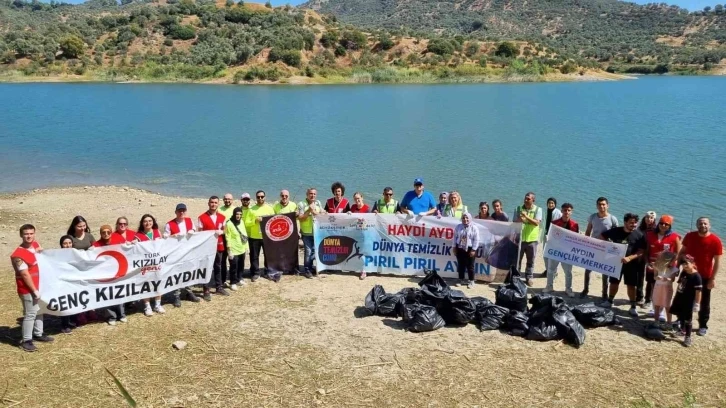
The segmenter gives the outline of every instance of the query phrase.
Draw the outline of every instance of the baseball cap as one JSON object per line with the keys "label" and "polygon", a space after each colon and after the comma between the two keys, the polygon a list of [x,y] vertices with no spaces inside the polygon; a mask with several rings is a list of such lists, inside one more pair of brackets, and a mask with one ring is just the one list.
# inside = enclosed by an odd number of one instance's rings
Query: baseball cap
{"label": "baseball cap", "polygon": [[674,218],[672,216],[663,214],[665,215],[662,215],[659,222],[664,223],[665,223],[672,226]]}
{"label": "baseball cap", "polygon": [[655,211],[647,211],[646,214],[646,216],[651,216],[655,219],[657,216],[657,215]]}
{"label": "baseball cap", "polygon": [[249,199],[251,198],[250,194],[245,192],[241,195],[241,199],[245,199],[245,198]]}
{"label": "baseball cap", "polygon": [[422,184],[424,183],[422,178],[418,177],[420,178],[415,178],[414,183],[414,185],[418,184]]}
{"label": "baseball cap", "polygon": [[439,196],[441,197],[442,196],[448,197],[448,192],[444,191],[445,192],[441,192]]}
{"label": "baseball cap", "polygon": [[186,205],[182,203],[178,203],[180,204],[177,204],[176,209],[175,211],[179,211],[181,210],[186,211],[187,209]]}

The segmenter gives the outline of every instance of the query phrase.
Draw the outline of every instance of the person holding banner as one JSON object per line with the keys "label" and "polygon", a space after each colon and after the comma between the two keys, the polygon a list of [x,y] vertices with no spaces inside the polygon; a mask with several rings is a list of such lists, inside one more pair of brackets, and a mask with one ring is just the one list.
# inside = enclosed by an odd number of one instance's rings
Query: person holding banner
{"label": "person holding banner", "polygon": [[345,191],[345,187],[342,183],[335,181],[331,186],[331,191],[333,196],[326,201],[325,210],[328,213],[346,213],[350,211],[350,205],[348,200],[344,197]]}
{"label": "person holding banner", "polygon": [[[306,192],[306,199],[302,201],[298,204],[298,219],[300,223],[300,232],[304,247],[304,276],[309,279],[313,278],[313,274],[317,274],[313,266],[315,258],[315,247],[313,231],[314,217],[322,212],[322,204],[316,199],[318,191],[314,188],[308,188]],[[391,194],[392,197],[392,189]]]}
{"label": "person holding banner", "polygon": [[505,222],[509,222],[508,216],[503,210],[503,206],[501,200],[497,199],[492,201],[492,204],[494,211],[491,215],[491,219],[497,221]]}
{"label": "person holding banner", "polygon": [[[561,216],[550,223],[564,229],[577,233],[579,233],[579,225],[573,220],[571,218],[573,210],[573,205],[569,203],[564,203],[561,207]],[[547,265],[547,284],[542,293],[551,293],[553,290],[553,284],[557,274],[557,268],[560,263],[560,261],[553,259],[549,259]],[[562,262],[562,268],[565,275],[565,281],[566,293],[568,297],[572,298],[574,297],[574,293],[572,289],[572,264],[569,264]]]}
{"label": "person holding banner", "polygon": [[392,187],[385,187],[383,191],[382,198],[375,202],[373,208],[371,212],[376,213],[389,214],[400,213],[400,208],[399,204],[393,197],[394,193]]}
{"label": "person holding banner", "polygon": [[[248,210],[252,222],[245,221],[245,226],[251,226],[247,229],[250,252],[250,267],[251,281],[255,282],[260,278],[259,267],[259,259],[260,253],[263,249],[263,239],[260,224],[264,216],[268,216],[275,215],[273,207],[265,203],[266,193],[262,190],[258,190],[256,194],[256,199],[257,203]],[[267,252],[265,252],[264,268],[265,276],[268,272],[267,259]]]}
{"label": "person holding banner", "polygon": [[[187,234],[192,234],[195,232],[193,222],[190,217],[186,217],[187,209],[186,205],[180,202],[175,209],[175,213],[176,217],[165,224],[164,234],[164,238],[172,236]],[[181,289],[174,290],[174,299],[173,303],[174,307],[181,307],[181,291],[183,290],[188,300],[195,303],[201,302],[200,300],[189,287]]]}
{"label": "person holding banner", "polygon": [[474,288],[474,262],[477,250],[480,244],[480,237],[478,228],[471,223],[472,217],[467,211],[461,215],[461,223],[455,227],[453,242],[453,251],[457,261],[457,269],[459,280],[456,286],[459,286],[464,280],[465,273],[469,276],[466,284],[469,289]]}
{"label": "person holding banner", "polygon": [[[76,327],[75,316],[61,316],[61,334],[71,334],[73,329]],[[65,235],[60,238],[59,244],[61,249],[72,249],[73,244],[72,237],[68,235]]]}
{"label": "person holding banner", "polygon": [[405,194],[400,204],[402,212],[411,215],[417,215],[421,216],[432,215],[437,212],[436,204],[433,196],[429,192],[425,191],[422,177],[414,179],[414,189]]}
{"label": "person holding banner", "polygon": [[43,315],[38,304],[40,297],[40,272],[35,254],[41,252],[42,248],[35,238],[35,227],[30,224],[25,224],[19,228],[19,234],[22,240],[20,245],[13,252],[10,256],[11,262],[15,273],[17,292],[23,306],[22,335],[21,350],[28,352],[33,352],[37,350],[33,342],[35,340],[42,342],[53,342],[53,338],[43,333]]}
{"label": "person holding banner", "polygon": [[91,233],[87,223],[84,217],[79,215],[74,217],[66,234],[72,237],[73,241],[73,248],[80,250],[88,250],[92,245],[95,240],[94,236]]}
{"label": "person holding banner", "polygon": [[369,213],[369,206],[364,203],[362,193],[356,192],[353,196],[354,200],[354,204],[350,208],[350,213]]}
{"label": "person holding banner", "polygon": [[[151,214],[144,214],[139,221],[139,225],[136,236],[136,241],[143,242],[161,239],[162,236],[159,230],[156,219]],[[154,307],[152,308],[150,304],[151,298],[144,299],[144,315],[148,317],[153,316],[153,313],[164,314],[165,310],[161,303],[161,296],[154,297]]]}
{"label": "person holding banner", "polygon": [[535,205],[535,193],[529,192],[525,195],[523,205],[516,207],[513,222],[523,223],[520,242],[520,253],[518,261],[518,269],[521,270],[521,264],[523,257],[527,257],[525,272],[526,286],[532,286],[533,271],[535,258],[540,232],[540,224],[542,220],[542,209]]}
{"label": "person holding banner", "polygon": [[128,228],[128,219],[125,217],[119,217],[116,222],[116,228],[112,236],[112,241],[116,244],[130,243],[137,240],[136,233]]}
{"label": "person holding banner", "polygon": [[637,229],[638,221],[638,215],[631,213],[624,214],[624,225],[621,227],[616,227],[602,233],[601,239],[617,243],[627,244],[626,256],[621,259],[622,267],[620,278],[609,277],[610,285],[608,299],[599,306],[607,308],[612,307],[614,299],[618,291],[621,280],[624,280],[627,289],[627,293],[630,303],[630,308],[629,313],[633,318],[638,316],[636,308],[636,294],[637,284],[644,272],[643,264],[640,261],[645,251],[645,240],[642,232]]}
{"label": "person holding banner", "polygon": [[491,219],[489,211],[489,204],[483,201],[479,203],[479,212],[475,218],[478,219],[486,220],[487,219]]}
{"label": "person holding banner", "polygon": [[461,196],[458,191],[452,191],[449,195],[449,204],[445,207],[443,216],[456,218],[461,219],[464,213],[468,213],[468,208],[463,204]]}
{"label": "person holding banner", "polygon": [[224,234],[224,227],[225,219],[224,215],[218,212],[219,200],[218,196],[211,196],[208,201],[208,210],[198,217],[198,230],[203,231],[214,231],[218,239],[217,250],[215,256],[213,267],[213,273],[208,284],[203,286],[203,297],[205,301],[211,301],[210,286],[214,286],[218,295],[229,296],[229,294],[223,287],[226,277],[222,275],[222,263],[223,255],[226,251],[223,238]]}
{"label": "person holding banner", "polygon": [[244,224],[242,221],[242,215],[243,211],[239,206],[232,211],[232,216],[225,224],[225,234],[227,245],[227,251],[230,264],[229,273],[230,285],[230,289],[234,291],[238,291],[238,285],[244,286],[245,284],[243,277],[245,254],[247,250],[247,244],[248,238]]}
{"label": "person holding banner", "polygon": [[[119,322],[125,323],[128,321],[126,316],[124,303],[120,303],[120,304],[109,307],[106,310],[108,315],[107,322],[108,325],[115,326]],[[112,238],[113,231],[110,225],[104,225],[100,227],[100,239],[93,243],[93,247],[101,247],[118,244],[118,242]]]}
{"label": "person holding banner", "polygon": [[279,214],[296,213],[297,211],[297,205],[289,200],[290,194],[288,190],[281,190],[280,195],[280,200],[273,205],[273,209],[275,214]]}
{"label": "person holding banner", "polygon": [[[545,217],[545,226],[543,238],[543,245],[545,245],[547,241],[547,235],[549,231],[550,226],[552,222],[560,218],[562,214],[560,210],[556,208],[557,202],[554,197],[550,197],[547,201],[547,214]],[[545,269],[542,273],[541,277],[547,277],[548,267],[548,263],[549,261],[545,254],[543,254],[543,258],[545,266]]]}
{"label": "person holding banner", "polygon": [[[608,199],[604,197],[599,197],[596,201],[597,212],[591,215],[588,219],[588,223],[586,228],[585,235],[591,237],[601,239],[602,233],[612,228],[618,227],[618,218],[608,213],[609,205]],[[592,271],[586,269],[584,277],[584,288],[579,298],[586,298],[589,292],[590,277]],[[608,299],[608,276],[602,274],[602,298],[604,301]]]}

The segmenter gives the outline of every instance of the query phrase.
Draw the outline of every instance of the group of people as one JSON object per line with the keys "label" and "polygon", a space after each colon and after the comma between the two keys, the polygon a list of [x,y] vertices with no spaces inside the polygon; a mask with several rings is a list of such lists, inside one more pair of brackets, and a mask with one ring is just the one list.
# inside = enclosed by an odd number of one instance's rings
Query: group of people
{"label": "group of people", "polygon": [[[175,216],[161,227],[152,214],[143,214],[135,230],[131,229],[127,217],[118,217],[114,227],[105,224],[99,228],[99,239],[95,239],[87,222],[82,216],[76,216],[60,241],[60,247],[80,250],[116,244],[130,244],[200,231],[214,231],[218,241],[211,280],[202,287],[202,300],[211,301],[211,289],[218,295],[227,296],[244,284],[243,274],[246,255],[249,251],[249,272],[252,283],[264,276],[277,281],[280,275],[270,275],[266,259],[261,269],[260,255],[264,248],[260,225],[264,217],[279,214],[296,213],[304,249],[303,264],[296,272],[310,279],[317,273],[314,267],[315,253],[313,229],[315,215],[323,213],[360,213],[405,214],[416,216],[454,217],[462,221],[455,230],[452,242],[460,281],[470,287],[474,286],[474,260],[479,244],[478,228],[472,228],[472,220],[479,219],[509,222],[501,200],[493,200],[491,210],[488,202],[480,202],[476,216],[471,216],[458,191],[440,193],[438,203],[424,187],[423,179],[415,178],[412,189],[398,202],[391,187],[384,188],[381,197],[370,206],[364,202],[363,193],[355,192],[352,204],[345,197],[345,186],[338,181],[331,185],[332,197],[321,203],[314,188],[307,189],[305,199],[297,203],[292,201],[288,190],[280,190],[279,201],[268,205],[265,190],[256,191],[254,205],[250,193],[241,194],[239,206],[231,193],[224,194],[221,205],[218,196],[209,197],[207,210],[194,220],[187,215],[187,207],[182,202],[175,207]],[[601,196],[597,201],[597,212],[588,217],[585,235],[628,245],[620,279],[603,277],[603,306],[611,307],[622,277],[627,287],[631,315],[637,316],[636,305],[652,309],[651,314],[660,319],[662,311],[668,323],[675,314],[690,346],[691,316],[695,310],[699,313],[699,336],[707,333],[710,310],[710,294],[715,285],[722,248],[720,239],[711,232],[709,218],[699,218],[697,231],[689,232],[683,239],[671,229],[673,217],[664,214],[656,223],[656,213],[648,212],[638,227],[638,215],[627,213],[620,227],[618,219],[609,213],[607,199]],[[39,312],[38,268],[35,254],[43,249],[35,239],[35,228],[27,223],[20,228],[21,245],[10,255],[24,312],[21,347],[27,351],[36,351],[33,341],[53,341],[51,337],[44,334],[42,316]],[[573,220],[573,205],[565,202],[558,210],[555,198],[547,199],[547,209],[537,207],[535,193],[525,194],[523,203],[515,208],[511,222],[522,223],[519,265],[526,258],[524,280],[532,287],[537,246],[552,225],[580,233],[578,223]],[[92,311],[61,319],[62,333],[71,333],[74,328],[99,317]],[[662,252],[674,252],[674,256],[667,274],[655,274],[654,262]],[[106,322],[111,325],[127,321],[124,304],[106,309]],[[182,307],[182,297],[194,303],[202,301],[190,287],[173,292],[173,306]],[[147,316],[166,313],[159,297],[143,300],[143,313]],[[552,292],[559,262],[545,258],[547,284],[543,292]],[[566,292],[572,298],[572,265],[564,264]],[[582,298],[588,295],[591,271],[586,270]],[[674,298],[672,285],[673,281],[679,282]],[[678,273],[678,266],[683,266],[683,273]],[[367,276],[361,271],[361,280]]]}

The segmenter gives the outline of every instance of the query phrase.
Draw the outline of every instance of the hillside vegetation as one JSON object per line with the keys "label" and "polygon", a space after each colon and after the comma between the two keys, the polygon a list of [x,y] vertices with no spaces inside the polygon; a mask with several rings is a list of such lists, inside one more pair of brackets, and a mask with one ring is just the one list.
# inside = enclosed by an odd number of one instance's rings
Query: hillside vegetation
{"label": "hillside vegetation", "polygon": [[341,21],[367,28],[382,28],[406,35],[415,35],[431,31],[446,35],[465,35],[475,38],[495,40],[512,39],[540,43],[569,57],[578,56],[609,64],[654,64],[689,66],[708,70],[726,56],[726,13],[722,4],[691,13],[684,9],[663,3],[642,5],[614,0],[550,0],[544,1],[512,0],[311,0],[301,6],[334,15]]}

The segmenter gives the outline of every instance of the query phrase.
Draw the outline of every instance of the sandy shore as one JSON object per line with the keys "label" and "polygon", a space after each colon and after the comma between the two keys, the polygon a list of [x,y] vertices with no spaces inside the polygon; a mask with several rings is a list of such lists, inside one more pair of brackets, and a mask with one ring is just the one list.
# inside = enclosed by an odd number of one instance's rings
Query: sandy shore
{"label": "sandy shore", "polygon": [[[215,296],[211,303],[185,303],[179,310],[168,306],[166,314],[148,318],[139,313],[130,314],[129,323],[113,327],[101,323],[84,326],[68,336],[58,335],[54,344],[40,344],[38,353],[27,354],[16,348],[19,332],[16,320],[21,314],[8,255],[18,242],[17,228],[28,221],[38,227],[38,240],[47,248],[55,247],[74,215],[83,214],[95,232],[101,224],[112,224],[119,215],[127,216],[133,226],[147,212],[164,222],[172,217],[175,204],[185,202],[192,217],[206,210],[206,198],[172,197],[126,187],[73,187],[0,195],[0,281],[0,359],[3,363],[1,404],[34,407],[61,406],[83,407],[123,406],[123,401],[105,369],[114,373],[142,407],[315,406],[362,406],[379,407],[438,406],[523,406],[556,407],[679,406],[693,396],[701,406],[723,406],[723,379],[726,374],[725,332],[726,304],[720,290],[726,282],[720,277],[714,296],[709,336],[695,338],[693,348],[685,349],[675,339],[657,343],[641,338],[645,310],[636,320],[627,316],[623,292],[618,296],[617,309],[624,326],[588,330],[585,345],[577,350],[560,342],[537,343],[497,332],[481,332],[473,325],[420,334],[403,331],[399,320],[376,317],[356,318],[353,312],[373,285],[382,284],[388,292],[415,285],[416,279],[372,276],[363,282],[348,274],[325,274],[313,280],[287,276],[278,284],[262,280],[226,297]],[[467,294],[494,299],[495,285],[479,284]],[[184,351],[173,351],[169,345],[178,339],[190,343]],[[575,290],[582,288],[582,269],[575,268]],[[48,332],[58,331],[57,319],[47,318]],[[591,292],[599,293],[599,279],[595,277]],[[536,279],[535,292],[544,286],[544,279]],[[562,275],[554,287],[563,289]],[[543,270],[540,258],[536,270]]]}

